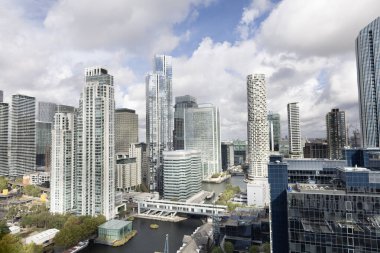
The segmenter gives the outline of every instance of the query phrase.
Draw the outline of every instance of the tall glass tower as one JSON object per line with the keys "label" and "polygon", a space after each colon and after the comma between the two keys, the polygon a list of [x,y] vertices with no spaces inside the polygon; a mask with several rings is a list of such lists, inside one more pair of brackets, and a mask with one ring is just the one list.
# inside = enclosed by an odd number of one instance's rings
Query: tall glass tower
{"label": "tall glass tower", "polygon": [[10,165],[9,176],[14,177],[22,176],[35,170],[36,156],[36,127],[35,123],[36,113],[36,103],[35,98],[23,95],[12,95],[11,122]]}
{"label": "tall glass tower", "polygon": [[210,104],[203,104],[198,107],[186,108],[184,114],[184,150],[197,150],[201,152],[202,172],[202,178],[207,179],[216,173],[220,173],[222,169],[221,156],[220,126],[219,108]]}
{"label": "tall glass tower", "polygon": [[174,121],[173,142],[173,149],[176,150],[183,150],[184,148],[184,113],[186,108],[194,108],[198,107],[196,100],[196,98],[188,95],[184,95],[186,96],[180,96],[175,98],[175,104],[174,109],[175,107],[174,116]]}
{"label": "tall glass tower", "polygon": [[279,151],[279,146],[281,138],[281,129],[280,118],[280,114],[277,113],[269,112],[268,116],[269,132],[270,147],[270,151]]}
{"label": "tall glass tower", "polygon": [[162,170],[163,168],[162,151],[167,150],[172,150],[173,117],[172,92],[172,65],[170,56],[162,55],[156,55],[153,60],[154,70],[146,76],[146,139],[148,147],[148,151],[150,171],[150,190],[156,190],[162,193],[163,187],[163,177]]}
{"label": "tall glass tower", "polygon": [[82,92],[80,102],[78,113],[77,140],[76,183],[76,208],[78,213],[84,215],[95,215],[102,214],[108,219],[114,218],[115,213],[115,129],[114,125],[115,119],[115,108],[113,78],[106,69],[96,67],[85,69],[85,85]]}
{"label": "tall glass tower", "polygon": [[357,73],[359,100],[359,108],[362,137],[363,147],[380,147],[380,96],[380,65],[379,61],[380,55],[380,16],[362,29],[356,39],[356,51]]}

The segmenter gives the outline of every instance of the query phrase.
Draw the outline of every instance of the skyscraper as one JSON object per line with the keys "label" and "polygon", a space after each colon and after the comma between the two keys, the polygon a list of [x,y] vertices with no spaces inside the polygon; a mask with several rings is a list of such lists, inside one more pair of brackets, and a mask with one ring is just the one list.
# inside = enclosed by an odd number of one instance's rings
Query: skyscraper
{"label": "skyscraper", "polygon": [[146,139],[148,147],[148,151],[150,171],[151,176],[150,180],[150,190],[157,190],[162,193],[163,188],[162,167],[162,150],[172,150],[173,117],[172,98],[172,74],[171,57],[164,55],[156,55],[154,58],[154,70],[146,76]]}
{"label": "skyscraper", "polygon": [[337,160],[343,159],[343,154],[342,150],[347,144],[346,124],[345,121],[345,112],[338,109],[332,109],[331,112],[327,113],[326,118],[327,139],[328,145],[329,158]]}
{"label": "skyscraper", "polygon": [[39,166],[46,166],[46,168],[50,168],[50,156],[49,158],[51,151],[51,137],[52,123],[48,122],[44,122],[38,121],[36,123],[36,165]]}
{"label": "skyscraper", "polygon": [[174,150],[183,150],[184,148],[184,110],[187,108],[194,108],[198,107],[196,100],[194,97],[187,95],[184,96],[180,96],[175,98],[175,104],[174,109],[175,107],[174,116],[174,121],[173,142],[173,146]]}
{"label": "skyscraper", "polygon": [[269,205],[270,198],[269,194],[268,173],[267,165],[269,158],[269,141],[267,113],[266,90],[265,75],[262,74],[247,75],[247,97],[248,117],[247,128],[248,150],[247,154],[249,167],[248,179],[252,181],[247,184],[247,203],[250,205],[254,205],[261,207]]}
{"label": "skyscraper", "polygon": [[380,101],[379,97],[380,91],[380,77],[378,61],[380,50],[380,17],[378,17],[360,31],[358,36],[356,39],[356,53],[357,73],[359,101],[359,110],[363,147],[380,147]]}
{"label": "skyscraper", "polygon": [[54,122],[54,115],[56,111],[57,107],[56,103],[46,102],[39,101],[38,104],[38,115],[37,120],[43,122],[50,122],[50,123]]}
{"label": "skyscraper", "polygon": [[0,90],[0,103],[3,103],[4,98],[3,97],[3,92],[4,91]]}
{"label": "skyscraper", "polygon": [[248,154],[249,172],[248,176],[251,180],[257,177],[267,177],[267,165],[269,157],[269,140],[267,114],[265,74],[255,74],[253,75],[248,75],[247,80],[247,93],[248,115],[247,131],[248,145]]}
{"label": "skyscraper", "polygon": [[115,130],[114,125],[115,119],[114,115],[115,111],[113,76],[109,75],[107,70],[103,68],[96,67],[85,69],[85,84],[81,96],[77,119],[78,123],[77,139],[78,143],[77,147],[76,176],[77,181],[76,185],[77,209],[78,213],[84,215],[93,215],[102,214],[108,219],[113,218],[115,214]]}
{"label": "skyscraper", "polygon": [[50,189],[51,187],[50,211],[54,213],[63,213],[70,212],[74,210],[76,190],[75,185],[75,156],[76,152],[75,147],[76,147],[75,128],[75,117],[74,113],[55,113],[55,119],[52,131],[52,150],[51,154],[52,159],[51,178]]}
{"label": "skyscraper", "polygon": [[269,134],[269,139],[270,147],[270,151],[279,151],[279,147],[281,138],[281,129],[280,118],[280,114],[271,112],[268,114]]}
{"label": "skyscraper", "polygon": [[11,123],[11,132],[10,155],[10,168],[9,175],[12,177],[22,176],[27,173],[35,170],[36,156],[36,129],[35,125],[36,105],[35,99],[36,98],[18,94],[12,96]]}
{"label": "skyscraper", "polygon": [[9,164],[8,153],[9,139],[8,135],[9,131],[9,105],[6,103],[0,103],[0,176],[8,176],[9,172]]}
{"label": "skyscraper", "polygon": [[115,114],[115,154],[121,153],[128,154],[131,143],[138,143],[138,116],[135,112],[135,110],[124,108],[116,109]]}
{"label": "skyscraper", "polygon": [[302,158],[301,136],[300,127],[300,120],[298,102],[293,102],[295,103],[290,103],[287,105],[288,117],[288,128],[289,150],[289,154],[290,158]]}
{"label": "skyscraper", "polygon": [[185,109],[184,124],[184,144],[185,150],[196,150],[201,152],[202,172],[202,178],[206,179],[212,176],[213,174],[221,172],[222,168],[221,159],[220,121],[219,111],[217,107],[210,104],[203,104],[196,108],[189,108]]}

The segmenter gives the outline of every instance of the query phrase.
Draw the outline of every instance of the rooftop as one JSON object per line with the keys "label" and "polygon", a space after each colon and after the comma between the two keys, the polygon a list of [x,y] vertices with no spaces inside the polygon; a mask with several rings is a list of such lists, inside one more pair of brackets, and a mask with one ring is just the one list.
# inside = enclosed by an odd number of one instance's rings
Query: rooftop
{"label": "rooftop", "polygon": [[103,224],[99,226],[99,228],[110,229],[121,229],[128,225],[129,224],[133,222],[131,221],[118,220],[112,219]]}

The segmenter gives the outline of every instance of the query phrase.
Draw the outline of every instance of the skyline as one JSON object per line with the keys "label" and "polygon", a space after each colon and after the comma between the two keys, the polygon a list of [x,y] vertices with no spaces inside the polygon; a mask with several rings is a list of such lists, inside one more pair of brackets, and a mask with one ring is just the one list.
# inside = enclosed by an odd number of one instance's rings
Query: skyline
{"label": "skyline", "polygon": [[[212,1],[162,1],[158,4],[149,0],[132,4],[127,1],[115,1],[111,3],[100,3],[89,8],[90,1],[36,1],[30,4],[19,1],[6,1],[0,8],[0,29],[5,32],[0,41],[4,49],[0,54],[0,63],[2,70],[0,89],[4,90],[6,102],[10,102],[11,95],[18,93],[36,97],[37,101],[56,102],[61,104],[76,105],[83,82],[84,68],[96,65],[104,66],[115,74],[115,96],[117,107],[133,108],[139,116],[139,141],[145,141],[145,74],[152,70],[152,55],[163,53],[173,56],[173,96],[190,95],[196,97],[199,103],[211,103],[220,108],[222,140],[239,138],[245,139],[247,115],[246,110],[245,79],[248,74],[264,73],[267,77],[268,110],[281,114],[282,137],[286,136],[286,103],[300,101],[301,131],[305,137],[326,137],[324,117],[333,107],[346,111],[347,123],[359,129],[356,71],[354,42],[359,30],[378,16],[380,3],[373,1],[326,1],[283,1],[274,3],[269,1]],[[106,31],[98,36],[97,30]],[[71,29],[74,22],[79,27]]]}

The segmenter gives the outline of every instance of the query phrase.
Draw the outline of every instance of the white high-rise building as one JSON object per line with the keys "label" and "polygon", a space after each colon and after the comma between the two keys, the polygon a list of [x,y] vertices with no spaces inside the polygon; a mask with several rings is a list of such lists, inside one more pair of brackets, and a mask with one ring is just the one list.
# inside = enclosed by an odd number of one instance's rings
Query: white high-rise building
{"label": "white high-rise building", "polygon": [[164,164],[164,172],[163,170],[164,178],[164,198],[171,200],[184,201],[200,191],[201,191],[202,172],[201,161],[201,155],[199,151],[189,150],[178,150],[176,151],[167,151],[163,152]]}
{"label": "white high-rise building", "polygon": [[265,79],[265,75],[261,74],[256,74],[254,75],[248,75],[247,80],[247,93],[248,115],[247,131],[248,133],[248,148],[247,152],[249,167],[249,171],[248,178],[251,180],[258,177],[267,177],[268,173],[267,168],[267,164],[269,160],[269,131],[267,117],[266,87]]}
{"label": "white high-rise building", "polygon": [[9,176],[14,177],[22,176],[35,170],[36,158],[36,127],[35,123],[36,115],[36,103],[35,99],[36,98],[18,94],[12,96],[11,119],[11,132],[10,155],[10,167]]}
{"label": "white high-rise building", "polygon": [[288,130],[289,150],[289,154],[290,158],[302,158],[303,156],[303,149],[301,143],[300,119],[300,118],[298,102],[292,102],[294,103],[290,103],[287,105],[288,117]]}
{"label": "white high-rise building", "polygon": [[172,92],[172,70],[171,57],[164,55],[156,55],[154,58],[154,70],[146,76],[146,139],[148,147],[148,153],[151,178],[150,179],[150,190],[157,190],[162,193],[163,188],[162,167],[162,151],[172,149],[173,117]]}
{"label": "white high-rise building", "polygon": [[9,135],[9,105],[6,103],[1,103],[0,101],[0,176],[8,176],[9,172],[9,162],[8,155]]}
{"label": "white high-rise building", "polygon": [[266,86],[264,74],[247,75],[247,96],[248,112],[247,135],[248,143],[247,158],[249,165],[248,179],[251,181],[247,184],[247,201],[249,205],[254,205],[260,207],[269,205],[270,198],[269,195],[268,170],[267,166],[269,159],[269,131],[267,117]]}
{"label": "white high-rise building", "polygon": [[76,194],[75,183],[75,150],[76,145],[75,130],[75,117],[74,113],[55,113],[52,135],[52,146],[51,159],[52,163],[51,172],[51,179],[50,186],[51,190],[50,197],[50,211],[54,213],[64,213],[73,211],[75,203],[74,198]]}
{"label": "white high-rise building", "polygon": [[109,220],[115,216],[115,131],[114,127],[115,117],[115,109],[113,76],[109,75],[106,69],[95,67],[85,69],[85,84],[81,96],[77,119],[78,123],[77,139],[78,143],[77,148],[76,176],[77,212],[83,215],[95,215],[102,214]]}
{"label": "white high-rise building", "polygon": [[203,104],[196,108],[186,108],[184,114],[184,144],[185,150],[197,150],[201,152],[202,172],[202,178],[206,179],[212,176],[213,174],[221,172],[222,169],[221,154],[220,119],[218,107],[208,104]]}

